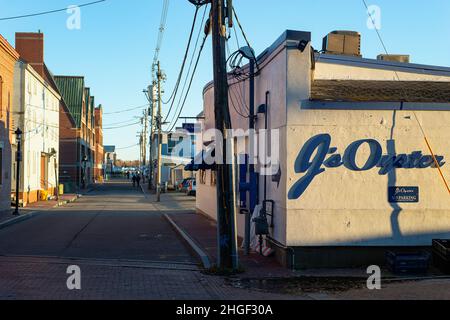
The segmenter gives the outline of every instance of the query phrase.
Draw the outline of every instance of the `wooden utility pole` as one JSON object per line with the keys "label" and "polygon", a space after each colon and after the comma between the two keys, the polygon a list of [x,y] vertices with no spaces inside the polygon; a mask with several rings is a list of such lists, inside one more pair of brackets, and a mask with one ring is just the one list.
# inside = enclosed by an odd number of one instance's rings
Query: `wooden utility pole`
{"label": "wooden utility pole", "polygon": [[[223,139],[216,139],[216,154],[221,152],[222,163],[218,163],[216,172],[217,176],[216,183],[217,201],[218,253],[218,268],[224,270],[237,270],[238,266],[237,246],[235,212],[235,195],[233,165],[234,159],[227,159],[227,149],[231,145],[227,143],[227,135],[232,127],[231,124],[228,101],[228,78],[226,66],[226,44],[225,9],[224,0],[212,0],[212,32],[213,54],[214,76],[214,109],[216,130],[221,131]],[[233,154],[232,149],[230,154]],[[232,163],[227,163],[231,160]]]}
{"label": "wooden utility pole", "polygon": [[148,126],[148,119],[149,109],[146,109],[144,112],[143,119],[144,123],[143,142],[143,167],[145,167],[147,163],[147,152]]}
{"label": "wooden utility pole", "polygon": [[149,173],[148,190],[152,189],[153,181],[153,169],[154,165],[153,160],[153,137],[154,129],[153,131],[154,117],[155,96],[154,91],[155,83],[154,81],[152,85],[148,87],[148,92],[150,107],[149,111],[150,113],[150,134],[149,141],[150,139],[149,156]]}
{"label": "wooden utility pole", "polygon": [[162,124],[162,116],[161,111],[162,107],[161,92],[161,87],[162,75],[160,67],[160,63],[158,60],[157,67],[157,74],[158,96],[158,105],[157,122],[158,136],[158,140],[157,167],[158,165],[157,172],[157,187],[156,185],[157,191],[157,202],[161,202],[161,166],[162,138],[162,134],[161,130]]}

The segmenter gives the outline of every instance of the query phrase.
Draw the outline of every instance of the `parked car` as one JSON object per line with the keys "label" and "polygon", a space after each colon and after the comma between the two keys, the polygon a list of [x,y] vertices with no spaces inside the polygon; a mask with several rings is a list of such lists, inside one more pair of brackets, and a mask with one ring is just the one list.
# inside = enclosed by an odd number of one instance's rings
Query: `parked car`
{"label": "parked car", "polygon": [[191,180],[195,180],[195,178],[185,178],[187,179],[183,179],[183,180],[180,184],[179,183],[178,190],[185,193],[188,191],[189,183]]}
{"label": "parked car", "polygon": [[196,194],[196,181],[197,180],[193,179],[189,181],[187,193],[188,196],[195,196]]}

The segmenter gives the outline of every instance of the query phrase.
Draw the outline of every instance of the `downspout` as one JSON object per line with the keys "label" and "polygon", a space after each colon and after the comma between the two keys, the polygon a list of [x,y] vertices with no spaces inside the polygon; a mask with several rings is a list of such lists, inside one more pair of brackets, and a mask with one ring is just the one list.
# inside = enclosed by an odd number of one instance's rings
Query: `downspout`
{"label": "downspout", "polygon": [[[286,246],[282,244],[278,241],[273,238],[269,235],[265,237],[274,245],[284,250],[289,251],[290,251],[291,255],[291,269],[295,271],[295,251],[292,247]],[[264,112],[265,120],[265,130],[267,136],[268,124],[269,101],[270,94],[270,91],[266,91],[265,100],[265,114]],[[267,174],[265,174],[264,177],[264,206],[267,200]],[[274,206],[272,206],[272,213],[271,220],[273,226],[274,210]],[[267,138],[266,141],[266,156],[267,158],[268,149]],[[267,161],[264,162],[267,163]]]}

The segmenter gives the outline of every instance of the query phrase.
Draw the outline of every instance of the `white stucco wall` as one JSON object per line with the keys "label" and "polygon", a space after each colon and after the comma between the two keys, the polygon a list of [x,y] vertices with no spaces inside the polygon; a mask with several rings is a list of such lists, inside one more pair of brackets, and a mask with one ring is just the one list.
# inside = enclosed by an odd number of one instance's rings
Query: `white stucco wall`
{"label": "white stucco wall", "polygon": [[[407,154],[420,150],[425,156],[430,154],[412,110],[393,111],[400,103],[373,104],[365,103],[366,110],[356,110],[353,104],[343,104],[337,109],[327,108],[325,103],[316,102],[320,108],[314,109],[314,102],[309,101],[311,79],[372,80],[396,80],[398,76],[401,80],[450,81],[450,72],[446,75],[446,71],[436,73],[434,67],[422,68],[406,64],[404,69],[396,67],[397,75],[390,66],[380,67],[375,60],[363,60],[359,63],[342,63],[325,56],[316,63],[315,70],[312,74],[309,46],[302,54],[295,46],[286,48],[286,41],[261,63],[261,73],[256,77],[255,108],[264,103],[266,94],[269,90],[268,117],[269,129],[279,129],[281,180],[279,185],[267,177],[267,198],[275,201],[275,227],[272,231],[272,236],[283,244],[290,246],[375,246],[430,245],[433,238],[450,237],[450,198],[436,168],[414,169],[395,169],[387,175],[379,175],[379,168],[359,172],[350,170],[343,166],[336,168],[325,168],[325,172],[317,175],[301,197],[289,199],[288,194],[292,187],[304,174],[295,172],[294,165],[299,152],[308,140],[318,134],[330,134],[332,147],[336,147],[339,154],[343,155],[347,147],[357,140],[374,139],[382,146],[384,156],[388,153],[387,146],[388,140],[395,140],[395,154]],[[421,111],[421,104],[414,104],[419,110],[415,112],[426,133],[436,155],[444,156],[445,162],[450,161],[450,111]],[[216,187],[197,183],[197,209],[216,219]],[[408,186],[419,187],[419,203],[403,203],[393,204],[388,202],[388,186]],[[204,96],[205,128],[214,128],[213,87],[205,88]],[[230,104],[233,128],[248,128],[248,120],[237,113]],[[248,92],[248,80],[243,84],[229,87],[235,101],[244,92]],[[362,145],[357,155],[357,163],[362,164],[368,159],[369,147]],[[442,167],[445,176],[450,182],[450,162]],[[257,128],[264,129],[264,115],[258,115]],[[238,217],[239,236],[243,235],[243,216]],[[259,195],[262,200],[264,184],[261,176]],[[245,101],[248,107],[248,93]]]}
{"label": "white stucco wall", "polygon": [[[24,133],[22,139],[22,152],[23,156],[21,166],[21,192],[41,190],[41,155],[44,153],[49,153],[54,149],[59,155],[59,103],[60,97],[44,80],[41,76],[28,65],[22,62],[17,62],[16,67],[15,84],[17,89],[15,91],[15,128],[20,127]],[[47,165],[47,179],[48,188],[55,188],[57,183],[57,179],[55,171],[55,157],[48,158]],[[12,185],[15,191],[15,180]]]}
{"label": "white stucco wall", "polygon": [[[432,238],[450,237],[450,197],[436,168],[416,169],[397,169],[386,175],[379,175],[379,167],[360,172],[352,171],[342,166],[338,168],[325,168],[325,172],[316,176],[299,199],[287,199],[286,244],[290,246],[339,246],[352,245],[363,246],[396,245],[431,245]],[[413,111],[373,110],[354,110],[350,107],[339,110],[305,110],[304,105],[312,106],[303,92],[308,82],[302,74],[309,70],[298,51],[290,51],[288,63],[288,88],[287,167],[287,180],[286,185],[288,191],[304,174],[294,172],[294,164],[299,152],[307,141],[313,136],[326,133],[332,137],[331,147],[336,147],[341,155],[352,142],[363,139],[376,139],[383,147],[383,155],[387,154],[387,141],[391,139],[392,131],[396,154],[409,154],[414,151],[422,151],[425,156],[430,154]],[[450,159],[450,111],[415,111],[419,121],[423,127],[435,154]],[[393,80],[398,78],[393,71],[332,64],[316,63],[315,78],[328,79],[371,80]],[[403,203],[393,204],[388,202],[388,186],[419,186],[419,203]],[[397,72],[401,80],[450,81],[450,72],[447,77],[427,74],[423,70]],[[364,164],[369,154],[369,148],[363,145],[358,152],[358,163]],[[447,163],[442,169],[448,181],[450,181],[450,168]]]}

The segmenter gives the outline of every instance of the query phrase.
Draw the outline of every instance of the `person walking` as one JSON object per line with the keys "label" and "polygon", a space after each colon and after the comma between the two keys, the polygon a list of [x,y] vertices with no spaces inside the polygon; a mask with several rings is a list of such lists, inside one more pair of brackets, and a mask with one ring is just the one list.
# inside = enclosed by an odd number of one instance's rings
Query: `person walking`
{"label": "person walking", "polygon": [[132,183],[134,188],[136,185],[136,179],[137,181],[136,176],[133,172],[132,177]]}
{"label": "person walking", "polygon": [[137,186],[139,189],[140,185],[141,176],[139,172],[136,177]]}

